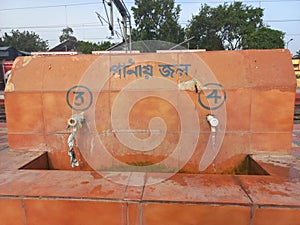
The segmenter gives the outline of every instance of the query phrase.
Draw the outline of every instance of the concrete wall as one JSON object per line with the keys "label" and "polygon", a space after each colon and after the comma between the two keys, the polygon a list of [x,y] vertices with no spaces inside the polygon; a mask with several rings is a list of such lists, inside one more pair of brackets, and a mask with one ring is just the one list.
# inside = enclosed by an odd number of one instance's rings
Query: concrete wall
{"label": "concrete wall", "polygon": [[[67,139],[71,131],[66,129],[68,118],[83,111],[86,120],[81,128],[76,134],[75,152],[79,161],[79,170],[97,169],[112,170],[132,170],[143,167],[150,171],[213,172],[229,171],[242,161],[245,155],[259,152],[288,153],[291,147],[296,81],[289,51],[285,50],[250,50],[248,51],[218,51],[195,53],[172,53],[121,55],[105,55],[101,56],[87,55],[64,56],[24,57],[17,58],[5,92],[5,98],[9,145],[12,150],[39,150],[48,151],[50,167],[56,169],[71,169],[69,160]],[[207,114],[213,114],[219,121],[217,132],[213,133],[206,119]],[[195,81],[197,91],[194,85],[186,86],[185,90],[179,90],[178,85],[191,84]]]}

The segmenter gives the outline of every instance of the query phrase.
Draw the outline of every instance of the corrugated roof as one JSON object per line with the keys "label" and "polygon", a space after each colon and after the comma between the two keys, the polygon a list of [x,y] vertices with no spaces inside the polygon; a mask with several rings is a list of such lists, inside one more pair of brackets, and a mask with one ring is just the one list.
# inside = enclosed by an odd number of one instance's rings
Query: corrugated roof
{"label": "corrugated roof", "polygon": [[56,51],[67,51],[76,50],[77,46],[79,45],[77,41],[71,40],[67,40],[63,42],[49,50],[49,52]]}

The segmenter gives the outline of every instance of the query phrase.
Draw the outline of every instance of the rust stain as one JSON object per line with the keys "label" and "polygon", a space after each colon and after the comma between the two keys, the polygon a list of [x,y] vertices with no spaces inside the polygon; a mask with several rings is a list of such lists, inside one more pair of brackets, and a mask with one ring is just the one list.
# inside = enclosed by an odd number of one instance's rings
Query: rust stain
{"label": "rust stain", "polygon": [[82,181],[81,184],[89,184],[91,182],[87,181]]}
{"label": "rust stain", "polygon": [[185,177],[181,176],[175,176],[177,177],[172,180],[182,186],[186,186],[190,185],[186,182]]}
{"label": "rust stain", "polygon": [[90,172],[90,173],[93,177],[95,179],[102,179],[103,177],[98,173],[94,171]]}
{"label": "rust stain", "polygon": [[114,193],[114,190],[111,189],[107,191],[103,191],[102,188],[102,187],[101,185],[97,186],[90,192],[93,194],[100,194],[101,196],[105,196],[110,195]]}

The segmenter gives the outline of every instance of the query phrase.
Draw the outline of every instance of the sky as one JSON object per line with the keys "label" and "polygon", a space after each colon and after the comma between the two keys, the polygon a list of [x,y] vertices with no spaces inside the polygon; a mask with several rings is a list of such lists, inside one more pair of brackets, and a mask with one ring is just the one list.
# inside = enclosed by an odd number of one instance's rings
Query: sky
{"label": "sky", "polygon": [[[62,29],[68,26],[72,28],[74,32],[73,35],[79,40],[89,41],[98,43],[104,41],[119,42],[121,39],[117,36],[111,37],[108,25],[104,21],[100,22],[95,12],[97,12],[105,18],[106,16],[103,0],[31,0],[0,0],[0,37],[5,33],[10,33],[11,29],[22,31],[32,31],[39,35],[44,40],[48,40],[49,47],[51,48],[59,44],[59,37],[62,33]],[[300,0],[246,0],[242,3],[256,7],[260,7],[264,9],[263,22],[271,28],[285,32],[285,39],[286,47],[290,50],[293,55],[300,50]],[[181,9],[179,23],[185,27],[191,19],[193,15],[197,15],[202,4],[205,3],[213,7],[222,4],[235,2],[229,0],[225,1],[217,0],[175,0],[175,3],[180,5]],[[123,0],[132,17],[131,7],[134,5],[134,0]],[[121,17],[115,9],[114,14],[114,25],[116,30],[119,30],[117,19]],[[133,28],[134,26],[134,20],[132,19]]]}

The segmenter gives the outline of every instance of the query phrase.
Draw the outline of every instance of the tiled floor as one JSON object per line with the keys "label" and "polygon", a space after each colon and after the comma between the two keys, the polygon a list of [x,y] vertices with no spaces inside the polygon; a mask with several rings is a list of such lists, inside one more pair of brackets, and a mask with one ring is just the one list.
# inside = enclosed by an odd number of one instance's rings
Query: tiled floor
{"label": "tiled floor", "polygon": [[6,123],[2,123],[4,122],[0,123],[0,151],[5,149],[8,148],[7,132],[7,130]]}
{"label": "tiled floor", "polygon": [[298,158],[300,158],[300,124],[294,124],[293,135],[293,141],[292,146],[291,153],[297,157]]}

